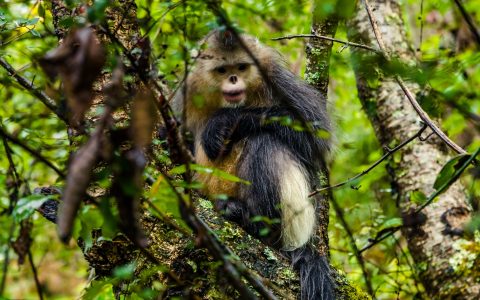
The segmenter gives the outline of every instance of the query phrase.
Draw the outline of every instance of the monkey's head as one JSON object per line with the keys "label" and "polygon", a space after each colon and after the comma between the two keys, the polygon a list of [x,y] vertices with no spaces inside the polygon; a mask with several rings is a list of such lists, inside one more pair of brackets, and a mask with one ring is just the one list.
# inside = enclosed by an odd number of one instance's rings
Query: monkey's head
{"label": "monkey's head", "polygon": [[263,94],[265,89],[261,73],[259,69],[251,55],[253,54],[257,60],[263,64],[267,56],[271,56],[270,53],[271,49],[261,45],[255,38],[245,35],[236,35],[230,31],[223,31],[217,30],[210,33],[203,42],[205,48],[201,50],[196,62],[195,67],[189,77],[188,85],[191,91],[193,97],[199,97],[205,106],[213,109],[221,107],[257,105],[262,98],[265,98]]}

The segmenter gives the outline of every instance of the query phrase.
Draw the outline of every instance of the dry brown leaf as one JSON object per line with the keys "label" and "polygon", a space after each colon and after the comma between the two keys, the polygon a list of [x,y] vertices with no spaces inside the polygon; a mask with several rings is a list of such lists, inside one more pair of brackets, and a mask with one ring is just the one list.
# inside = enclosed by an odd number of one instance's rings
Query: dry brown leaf
{"label": "dry brown leaf", "polygon": [[158,116],[156,108],[154,102],[155,100],[153,95],[150,90],[145,89],[141,89],[137,94],[131,109],[132,117],[131,135],[135,146],[140,149],[142,149],[150,144],[151,142],[155,126],[157,122]]}
{"label": "dry brown leaf", "polygon": [[81,148],[77,152],[74,156],[69,166],[65,189],[63,195],[63,200],[60,206],[58,218],[57,222],[58,226],[58,231],[60,238],[63,242],[67,243],[70,237],[75,217],[90,181],[92,171],[98,158],[101,139],[100,135],[97,134],[92,136],[88,142]]}
{"label": "dry brown leaf", "polygon": [[72,126],[77,127],[80,125],[84,117],[85,113],[92,104],[92,85],[94,81],[100,73],[105,62],[105,54],[103,49],[91,28],[83,28],[72,30],[61,45],[55,49],[49,52],[40,60],[40,64],[48,75],[53,78],[59,74],[63,82],[68,101],[69,113],[69,119]]}

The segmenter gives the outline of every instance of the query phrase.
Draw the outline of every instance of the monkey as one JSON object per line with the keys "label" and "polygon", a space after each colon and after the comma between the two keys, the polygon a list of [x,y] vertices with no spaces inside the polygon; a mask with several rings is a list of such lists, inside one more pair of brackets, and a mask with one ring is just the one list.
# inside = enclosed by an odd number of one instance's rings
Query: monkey
{"label": "monkey", "polygon": [[193,136],[193,152],[196,163],[208,167],[219,169],[241,178],[241,182],[225,180],[212,174],[198,172],[195,178],[202,183],[204,194],[212,196],[220,194],[229,196],[227,200],[213,200],[215,206],[226,218],[239,224],[248,232],[289,257],[294,268],[299,272],[301,283],[301,299],[335,299],[335,288],[327,257],[319,254],[312,244],[316,237],[318,203],[308,196],[319,181],[319,173],[325,166],[325,159],[331,151],[331,122],[326,106],[326,99],[317,90],[289,71],[283,58],[277,51],[260,43],[256,38],[230,30],[217,30],[209,33],[201,43],[203,47],[185,81],[173,98],[172,107],[175,112],[185,116],[185,126]]}

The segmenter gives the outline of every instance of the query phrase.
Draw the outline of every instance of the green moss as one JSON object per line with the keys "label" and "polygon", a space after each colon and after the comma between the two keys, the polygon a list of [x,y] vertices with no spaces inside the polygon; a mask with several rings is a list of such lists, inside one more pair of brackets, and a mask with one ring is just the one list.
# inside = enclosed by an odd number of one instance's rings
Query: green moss
{"label": "green moss", "polygon": [[[306,73],[305,78],[306,82],[310,84],[315,84],[319,82],[322,78],[321,70],[317,72],[312,72]],[[321,66],[320,69],[322,69]]]}
{"label": "green moss", "polygon": [[474,231],[474,239],[472,240],[461,239],[454,242],[453,247],[455,251],[453,256],[449,259],[449,263],[455,271],[455,272],[464,276],[467,275],[472,275],[472,273],[479,273],[479,268],[477,267],[480,260],[480,231]]}
{"label": "green moss", "polygon": [[367,113],[370,118],[375,117],[377,112],[377,102],[372,98],[365,100],[363,103],[365,109]]}
{"label": "green moss", "polygon": [[211,201],[200,198],[198,201],[198,202],[201,207],[209,209],[213,209],[213,205]]}
{"label": "green moss", "polygon": [[274,252],[269,248],[265,248],[263,251],[264,255],[266,256],[269,261],[276,261],[278,260]]}
{"label": "green moss", "polygon": [[359,287],[354,283],[350,281],[347,281],[345,276],[339,271],[337,271],[338,273],[334,278],[337,286],[336,291],[337,299],[352,300],[362,299],[370,299],[372,298]]}
{"label": "green moss", "polygon": [[293,280],[297,277],[296,273],[291,270],[292,269],[286,268],[281,271],[281,275],[284,279]]}

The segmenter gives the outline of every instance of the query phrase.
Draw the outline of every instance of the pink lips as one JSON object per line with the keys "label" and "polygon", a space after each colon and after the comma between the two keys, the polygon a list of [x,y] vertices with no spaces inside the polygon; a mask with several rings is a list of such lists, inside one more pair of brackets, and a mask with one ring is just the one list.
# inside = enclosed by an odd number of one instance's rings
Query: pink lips
{"label": "pink lips", "polygon": [[226,101],[232,103],[237,103],[243,100],[245,95],[245,94],[244,90],[233,90],[235,91],[223,92],[223,95]]}

